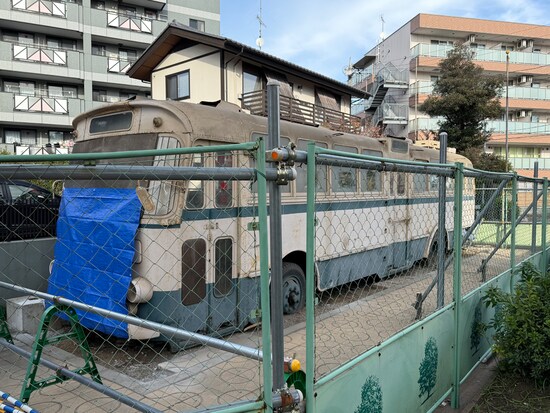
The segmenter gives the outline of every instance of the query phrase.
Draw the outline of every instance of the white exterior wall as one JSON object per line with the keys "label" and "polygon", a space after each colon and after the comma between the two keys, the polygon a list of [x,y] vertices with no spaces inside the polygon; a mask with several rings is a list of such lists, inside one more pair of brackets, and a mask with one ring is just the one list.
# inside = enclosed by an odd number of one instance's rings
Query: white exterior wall
{"label": "white exterior wall", "polygon": [[203,45],[197,45],[168,55],[156,68],[151,77],[153,99],[162,100],[166,100],[166,77],[189,69],[190,83],[190,97],[188,101],[194,103],[198,103],[202,101],[215,101],[221,99],[221,83],[220,52],[213,48]]}

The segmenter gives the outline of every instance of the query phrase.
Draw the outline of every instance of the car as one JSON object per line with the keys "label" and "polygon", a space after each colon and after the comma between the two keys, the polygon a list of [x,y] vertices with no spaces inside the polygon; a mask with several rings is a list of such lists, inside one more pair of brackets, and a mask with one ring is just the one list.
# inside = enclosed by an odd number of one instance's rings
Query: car
{"label": "car", "polygon": [[56,226],[60,202],[60,198],[47,189],[26,181],[12,180],[0,180],[0,241],[7,241],[51,237],[56,236]]}

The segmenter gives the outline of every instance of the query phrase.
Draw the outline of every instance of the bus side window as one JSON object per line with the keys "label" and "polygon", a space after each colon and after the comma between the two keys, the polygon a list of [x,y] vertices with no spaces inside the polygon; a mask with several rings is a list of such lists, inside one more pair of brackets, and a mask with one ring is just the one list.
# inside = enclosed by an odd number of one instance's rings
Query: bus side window
{"label": "bus side window", "polygon": [[400,172],[398,173],[397,174],[397,195],[405,195],[406,189],[406,177],[405,173]]}
{"label": "bus side window", "polygon": [[[357,192],[356,172],[356,168],[344,167],[338,167],[332,166],[332,192]],[[333,148],[334,150],[339,151],[353,153],[357,154],[357,149],[351,147],[339,145],[334,145]]]}
{"label": "bus side window", "polygon": [[182,287],[181,291],[182,297],[182,303],[185,305],[191,305],[200,303],[206,296],[206,243],[204,239],[192,239],[184,242],[182,246]]}
{"label": "bus side window", "polygon": [[[422,192],[426,192],[429,190],[428,183],[428,175],[427,175],[423,173],[414,173],[413,176],[413,185],[414,193]],[[428,162],[421,160],[415,159],[415,161],[420,162]]]}
{"label": "bus side window", "polygon": [[230,293],[233,287],[232,278],[232,273],[233,241],[229,238],[221,238],[216,241],[215,246],[215,272],[214,295],[217,297],[221,297]]}
{"label": "bus side window", "polygon": [[[150,181],[149,184],[148,191],[155,206],[154,215],[164,215],[169,213],[173,209],[175,195],[174,184],[170,181]],[[155,166],[178,166],[179,162],[179,155],[162,155],[160,156],[155,156],[153,164]],[[180,147],[179,141],[173,137],[167,136],[159,136],[157,144],[157,149],[171,149]]]}
{"label": "bus side window", "polygon": [[[327,166],[318,165],[316,169],[316,191],[319,193],[327,193]],[[306,187],[307,183],[307,165],[305,164],[300,167],[296,168],[297,172],[296,187],[296,192],[301,193],[305,193],[307,189]],[[307,151],[307,146],[310,141],[299,139],[297,143],[297,149],[303,151]],[[316,146],[327,148],[327,144],[320,142],[316,142]]]}
{"label": "bus side window", "polygon": [[[279,187],[281,194],[290,194],[291,190],[292,181],[290,181],[285,185],[280,185]],[[291,141],[290,140],[289,138],[284,137],[280,137],[280,143],[281,147],[285,147],[289,145]]]}
{"label": "bus side window", "polygon": [[[381,172],[372,170],[360,170],[361,182],[361,192],[381,192],[382,187],[381,176]],[[372,156],[383,157],[382,152],[370,150],[363,150],[362,153],[364,155],[368,155]]]}
{"label": "bus side window", "polygon": [[[188,183],[188,191],[186,203],[186,207],[189,209],[201,209],[204,205],[204,185],[203,181],[197,180],[190,180]],[[191,166],[194,167],[199,168],[204,166],[204,154],[194,154],[192,159]]]}
{"label": "bus side window", "polygon": [[[232,206],[232,181],[228,180],[222,181],[216,181],[215,194],[215,206],[218,208],[226,208]],[[215,168],[231,168],[233,165],[232,155],[229,151],[215,154]]]}

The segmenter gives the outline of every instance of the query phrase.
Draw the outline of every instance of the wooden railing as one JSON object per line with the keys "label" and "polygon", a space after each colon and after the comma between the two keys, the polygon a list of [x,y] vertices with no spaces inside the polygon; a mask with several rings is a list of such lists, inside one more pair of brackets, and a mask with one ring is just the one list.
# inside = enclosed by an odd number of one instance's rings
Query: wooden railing
{"label": "wooden railing", "polygon": [[[282,120],[314,126],[322,126],[336,131],[360,134],[361,121],[359,117],[300,100],[284,96],[280,96],[280,116]],[[262,116],[267,116],[267,90],[263,90],[246,93],[242,95],[241,106],[245,109],[249,110],[251,114]]]}

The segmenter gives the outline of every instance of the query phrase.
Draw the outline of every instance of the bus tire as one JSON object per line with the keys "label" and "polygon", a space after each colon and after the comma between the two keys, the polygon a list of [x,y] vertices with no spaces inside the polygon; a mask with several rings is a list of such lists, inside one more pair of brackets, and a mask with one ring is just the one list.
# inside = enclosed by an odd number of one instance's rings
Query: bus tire
{"label": "bus tire", "polygon": [[284,314],[295,314],[305,307],[305,276],[301,267],[294,263],[284,262],[282,267],[283,281],[283,310]]}

